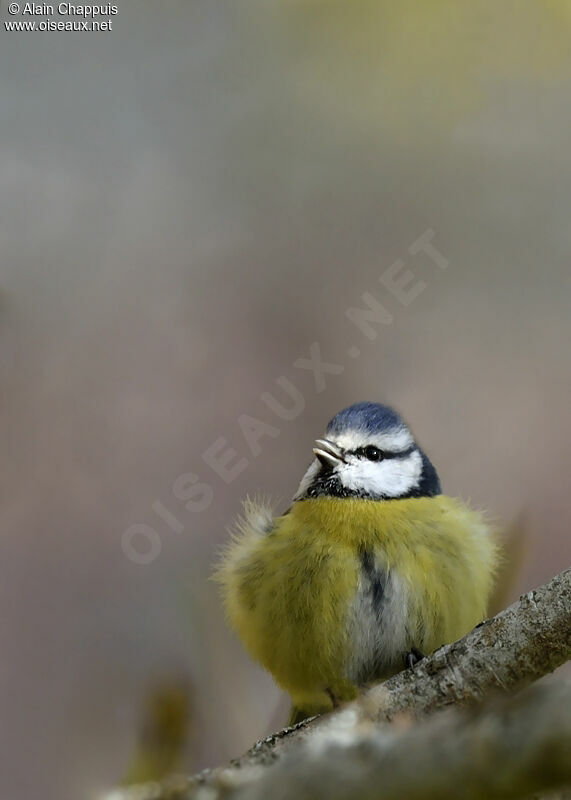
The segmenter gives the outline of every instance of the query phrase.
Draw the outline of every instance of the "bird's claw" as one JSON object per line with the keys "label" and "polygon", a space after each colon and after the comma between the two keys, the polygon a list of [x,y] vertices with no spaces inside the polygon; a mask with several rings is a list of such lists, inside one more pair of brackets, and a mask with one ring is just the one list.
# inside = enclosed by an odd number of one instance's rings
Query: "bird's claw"
{"label": "bird's claw", "polygon": [[413,647],[409,652],[405,654],[404,659],[405,663],[405,667],[411,669],[425,657],[424,653],[417,649]]}

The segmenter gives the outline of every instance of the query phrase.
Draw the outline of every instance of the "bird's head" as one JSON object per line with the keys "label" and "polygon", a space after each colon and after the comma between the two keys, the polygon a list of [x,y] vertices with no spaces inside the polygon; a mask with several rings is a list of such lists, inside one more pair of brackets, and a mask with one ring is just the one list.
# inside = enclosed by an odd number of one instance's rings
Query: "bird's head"
{"label": "bird's head", "polygon": [[329,422],[323,439],[316,440],[313,450],[315,458],[303,478],[294,499],[299,500],[327,495],[339,497],[359,497],[378,500],[439,495],[441,491],[440,482],[435,468],[415,441],[409,429],[400,416],[393,409],[377,403],[361,402],[350,406],[341,411]]}

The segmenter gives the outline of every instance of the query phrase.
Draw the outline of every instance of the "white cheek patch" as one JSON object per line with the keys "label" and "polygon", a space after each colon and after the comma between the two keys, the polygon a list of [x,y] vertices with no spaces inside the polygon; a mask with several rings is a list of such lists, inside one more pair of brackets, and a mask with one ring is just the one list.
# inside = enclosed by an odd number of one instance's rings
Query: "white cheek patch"
{"label": "white cheek patch", "polygon": [[375,446],[382,450],[389,452],[399,452],[404,451],[411,447],[414,443],[412,435],[407,428],[401,427],[385,432],[371,435],[358,430],[351,430],[329,437],[333,441],[346,451],[351,451],[369,445]]}
{"label": "white cheek patch", "polygon": [[[349,453],[367,446],[374,446],[389,453],[404,453],[414,445],[413,437],[406,427],[399,427],[372,436],[356,429],[347,431],[330,437],[332,441],[347,452],[348,463],[341,462],[334,467],[333,471],[342,486],[352,492],[382,497],[399,497],[407,494],[418,485],[422,472],[422,457],[417,449],[403,457],[397,457],[375,462]],[[293,500],[304,498],[322,470],[322,465],[318,460],[314,459],[302,479]]]}
{"label": "white cheek patch", "polygon": [[316,458],[314,460],[304,475],[301,481],[297,491],[293,498],[295,500],[305,495],[307,491],[321,470],[321,465]]}
{"label": "white cheek patch", "polygon": [[407,494],[418,485],[422,471],[422,457],[418,451],[413,451],[410,455],[404,458],[395,458],[377,462],[355,458],[338,470],[338,477],[344,487],[353,491],[363,491],[368,494],[389,497],[398,497]]}

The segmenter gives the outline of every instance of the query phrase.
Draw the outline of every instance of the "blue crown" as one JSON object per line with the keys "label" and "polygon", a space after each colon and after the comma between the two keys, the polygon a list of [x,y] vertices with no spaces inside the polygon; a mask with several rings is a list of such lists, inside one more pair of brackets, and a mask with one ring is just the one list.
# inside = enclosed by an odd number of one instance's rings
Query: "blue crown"
{"label": "blue crown", "polygon": [[360,402],[345,408],[333,417],[327,426],[326,433],[340,433],[349,429],[362,431],[369,434],[379,433],[407,427],[398,413],[389,407],[378,403],[368,402]]}

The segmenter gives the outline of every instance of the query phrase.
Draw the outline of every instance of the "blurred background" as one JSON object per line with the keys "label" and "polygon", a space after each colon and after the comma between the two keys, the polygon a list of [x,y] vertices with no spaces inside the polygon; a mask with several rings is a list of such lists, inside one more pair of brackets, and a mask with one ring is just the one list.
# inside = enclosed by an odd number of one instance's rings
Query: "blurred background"
{"label": "blurred background", "polygon": [[[171,692],[176,729],[188,729],[179,768],[186,773],[227,760],[284,721],[287,704],[268,676],[254,666],[224,622],[215,586],[207,578],[245,493],[269,494],[284,509],[311,457],[311,442],[340,407],[364,399],[388,402],[400,410],[439,469],[445,491],[485,508],[503,529],[521,515],[528,535],[517,577],[507,584],[506,603],[569,565],[571,511],[568,486],[571,440],[569,419],[571,127],[570,2],[344,2],[310,0],[178,1],[119,0],[111,32],[6,32],[7,4],[0,11],[0,312],[1,450],[0,661],[2,797],[94,798],[126,776],[155,687]],[[385,309],[366,335],[346,311],[365,307],[364,292]],[[269,425],[253,453],[238,422],[243,413]],[[313,372],[294,363],[310,357],[338,365],[317,387]],[[283,420],[262,397],[267,393],[288,408],[291,385],[297,387],[296,413]],[[237,474],[227,483],[213,467],[212,452]],[[439,255],[413,247],[427,230]],[[406,302],[387,286],[389,274],[409,291]]]}

